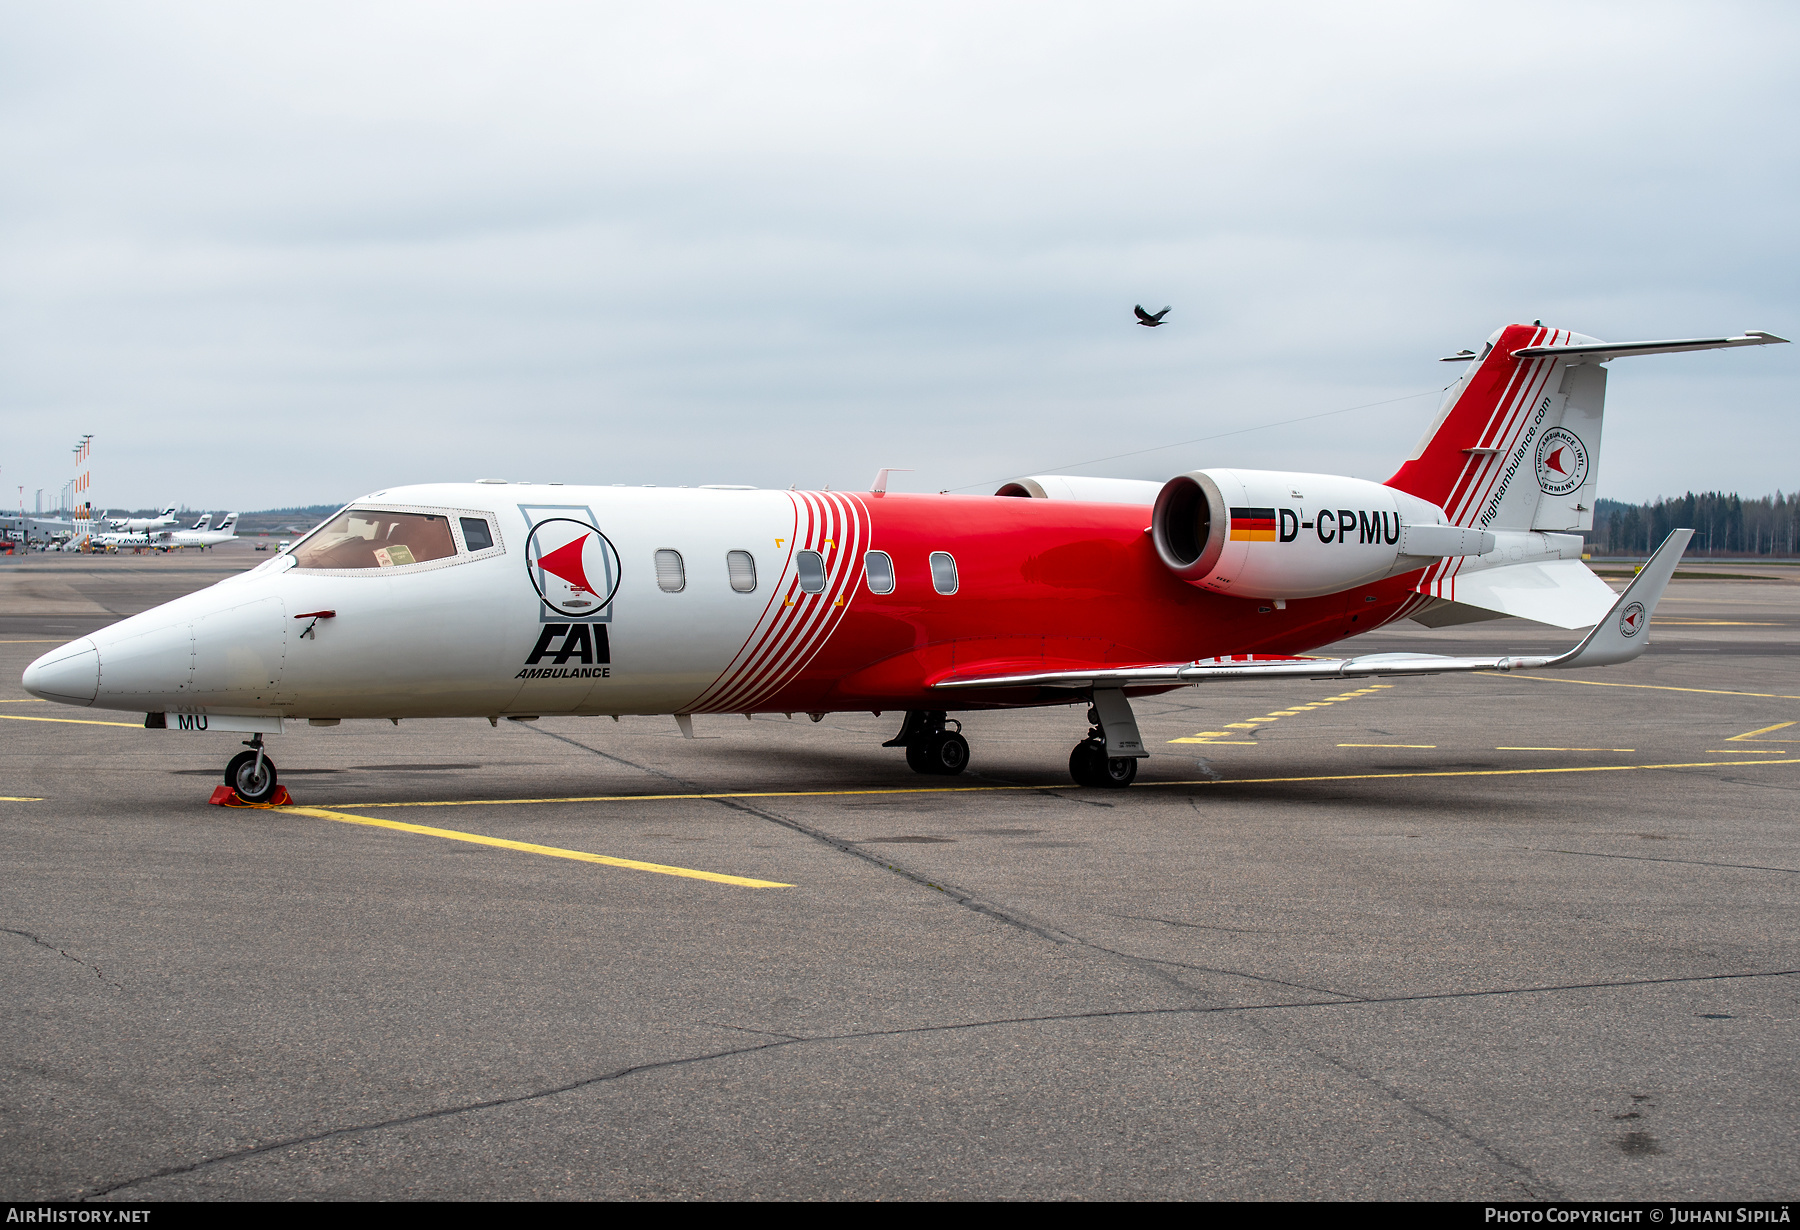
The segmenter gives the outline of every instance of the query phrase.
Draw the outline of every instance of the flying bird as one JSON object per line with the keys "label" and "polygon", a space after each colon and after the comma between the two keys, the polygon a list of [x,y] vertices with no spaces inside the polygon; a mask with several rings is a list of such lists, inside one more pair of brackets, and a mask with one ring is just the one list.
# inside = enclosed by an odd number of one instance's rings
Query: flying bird
{"label": "flying bird", "polygon": [[1134,310],[1137,317],[1137,323],[1143,326],[1152,328],[1160,326],[1164,323],[1162,318],[1172,309],[1168,306],[1153,314],[1147,312],[1141,304],[1135,306]]}

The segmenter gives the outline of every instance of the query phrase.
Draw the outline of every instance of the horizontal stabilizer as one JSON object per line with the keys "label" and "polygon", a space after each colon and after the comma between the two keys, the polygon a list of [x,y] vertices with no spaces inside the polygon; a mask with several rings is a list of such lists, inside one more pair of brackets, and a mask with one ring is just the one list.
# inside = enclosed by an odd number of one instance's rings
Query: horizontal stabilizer
{"label": "horizontal stabilizer", "polygon": [[1513,357],[1527,359],[1553,356],[1582,357],[1598,362],[1620,357],[1773,344],[1784,344],[1789,341],[1761,330],[1747,330],[1743,335],[1715,338],[1664,340],[1621,343],[1596,342],[1587,344],[1532,346],[1513,351]]}
{"label": "horizontal stabilizer", "polygon": [[1640,655],[1647,644],[1649,619],[1694,531],[1680,528],[1672,532],[1624,592],[1618,596],[1584,639],[1569,651],[1553,657],[1535,656],[1464,657],[1403,653],[1385,653],[1346,658],[1302,658],[1276,659],[1254,656],[1080,671],[1062,671],[946,678],[932,686],[942,689],[1040,688],[1087,692],[1100,688],[1166,688],[1230,679],[1304,678],[1327,679],[1533,669],[1568,669],[1623,663]]}

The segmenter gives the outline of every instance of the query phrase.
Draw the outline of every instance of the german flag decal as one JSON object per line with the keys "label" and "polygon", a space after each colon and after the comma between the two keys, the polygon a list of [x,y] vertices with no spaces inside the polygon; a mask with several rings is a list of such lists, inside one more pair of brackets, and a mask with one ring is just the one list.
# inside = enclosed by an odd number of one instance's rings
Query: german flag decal
{"label": "german flag decal", "polygon": [[1276,510],[1271,508],[1232,507],[1230,511],[1229,541],[1276,542],[1277,538]]}

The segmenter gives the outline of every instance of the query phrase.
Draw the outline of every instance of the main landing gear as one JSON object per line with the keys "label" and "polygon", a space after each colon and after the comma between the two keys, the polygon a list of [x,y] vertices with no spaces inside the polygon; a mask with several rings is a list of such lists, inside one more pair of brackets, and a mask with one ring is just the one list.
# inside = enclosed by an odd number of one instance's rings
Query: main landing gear
{"label": "main landing gear", "polygon": [[1128,700],[1120,689],[1095,689],[1088,717],[1091,727],[1086,738],[1073,749],[1069,761],[1070,775],[1077,784],[1086,787],[1122,789],[1134,782],[1139,759],[1146,757]]}
{"label": "main landing gear", "polygon": [[1126,788],[1134,781],[1137,770],[1137,759],[1128,757],[1107,757],[1104,737],[1096,726],[1089,738],[1075,746],[1070,756],[1069,769],[1072,778],[1079,786],[1105,788]]}
{"label": "main landing gear", "polygon": [[[960,722],[946,721],[945,711],[909,711],[899,733],[882,747],[905,747],[908,766],[922,774],[951,776],[959,774],[966,768],[970,756],[969,745],[960,732]],[[953,724],[956,730],[946,729]]]}
{"label": "main landing gear", "polygon": [[277,776],[274,763],[265,753],[262,735],[258,733],[244,742],[244,746],[251,749],[233,757],[225,770],[224,781],[243,801],[251,803],[266,803],[276,794]]}

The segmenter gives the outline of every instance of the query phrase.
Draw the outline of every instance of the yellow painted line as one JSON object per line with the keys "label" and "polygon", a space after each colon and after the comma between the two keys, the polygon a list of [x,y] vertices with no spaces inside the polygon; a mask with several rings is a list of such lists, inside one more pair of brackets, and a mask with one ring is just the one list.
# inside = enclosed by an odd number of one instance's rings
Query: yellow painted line
{"label": "yellow painted line", "polygon": [[[782,798],[844,797],[889,795],[1053,791],[1075,788],[1072,783],[1049,783],[1037,785],[918,787],[836,790],[698,793],[688,794],[590,796],[433,801],[363,802],[337,804],[344,807],[376,808],[448,807],[617,802],[643,802]],[[1578,766],[1499,770],[1422,771],[1244,779],[1208,779],[1135,782],[1136,787],[1212,786],[1354,780],[1503,776],[1800,764],[1800,757],[1773,761],[1736,761],[1597,766]],[[375,820],[364,820],[360,823],[385,824]]]}
{"label": "yellow painted line", "polygon": [[773,798],[792,798],[1033,791],[1074,788],[1073,782],[1066,785],[910,787],[875,788],[871,789],[618,795],[428,801],[354,802],[334,804],[341,807],[376,808],[446,807],[657,801],[694,801]]}
{"label": "yellow painted line", "polygon": [[0,796],[0,802],[17,802],[44,801],[44,799],[36,797],[14,796]]}
{"label": "yellow painted line", "polygon": [[1396,748],[1419,749],[1435,749],[1438,745],[1414,745],[1367,743],[1342,743],[1335,745],[1341,748]]}
{"label": "yellow painted line", "polygon": [[1749,754],[1778,755],[1792,755],[1785,751],[1769,750],[1765,751],[1750,749],[1708,749],[1706,754],[1722,754],[1726,755]]}
{"label": "yellow painted line", "polygon": [[697,879],[748,887],[794,887],[789,884],[614,857],[573,850],[515,841],[478,834],[374,818],[361,817],[318,808],[289,806],[271,810],[326,819],[345,823],[400,831],[543,855],[674,876]]}
{"label": "yellow painted line", "polygon": [[1605,686],[1638,689],[1765,698],[1800,700],[1800,695],[1768,694],[1716,689],[1689,688],[1664,685],[1650,685],[1605,681],[1561,678],[1547,675],[1512,672],[1507,673],[1480,671],[1472,673],[1475,678],[1508,679],[1592,686]]}
{"label": "yellow painted line", "polygon": [[1185,737],[1167,741],[1173,744],[1196,744],[1242,746],[1261,746],[1257,741],[1249,740],[1236,740],[1214,739],[1195,737]]}
{"label": "yellow painted line", "polygon": [[[1314,709],[1372,694],[1379,690],[1396,686],[1391,684],[1376,684],[1368,687],[1318,701],[1291,706],[1282,710],[1273,711],[1266,716],[1246,719],[1245,721],[1226,724],[1228,730],[1249,731],[1257,729],[1260,725],[1275,722],[1286,716],[1300,716]],[[1200,732],[1196,735],[1166,741],[1170,743],[1189,743],[1222,741],[1214,738],[1224,732]]]}
{"label": "yellow painted line", "polygon": [[76,724],[88,724],[124,727],[138,729],[142,729],[142,723],[126,723],[79,719],[67,719],[8,714],[0,714],[0,720],[20,720],[44,722],[52,722]]}
{"label": "yellow painted line", "polygon": [[[1783,729],[1795,725],[1796,721],[1786,721],[1731,737],[1724,741],[1746,741],[1753,740],[1757,736],[1773,731]],[[1794,742],[1794,740],[1767,740],[1779,742]]]}
{"label": "yellow painted line", "polygon": [[1651,624],[1663,626],[1787,626],[1783,623],[1773,622],[1709,620],[1679,618],[1667,619],[1653,619]]}
{"label": "yellow painted line", "polygon": [[1602,748],[1543,747],[1501,746],[1494,749],[1499,750],[1542,751],[1575,752],[1598,752],[1631,753],[1636,749]]}
{"label": "yellow painted line", "polygon": [[8,699],[0,700],[0,703],[49,703],[41,698],[22,698],[20,699]]}
{"label": "yellow painted line", "polygon": [[1758,766],[1800,764],[1798,758],[1774,761],[1724,762],[1697,762],[1639,765],[1584,766],[1502,770],[1423,771],[1367,774],[1326,775],[1282,778],[1202,780],[1175,782],[1137,782],[1138,786],[1209,786],[1413,778],[1446,778],[1586,773],[1643,770],[1665,770],[1710,767]]}

